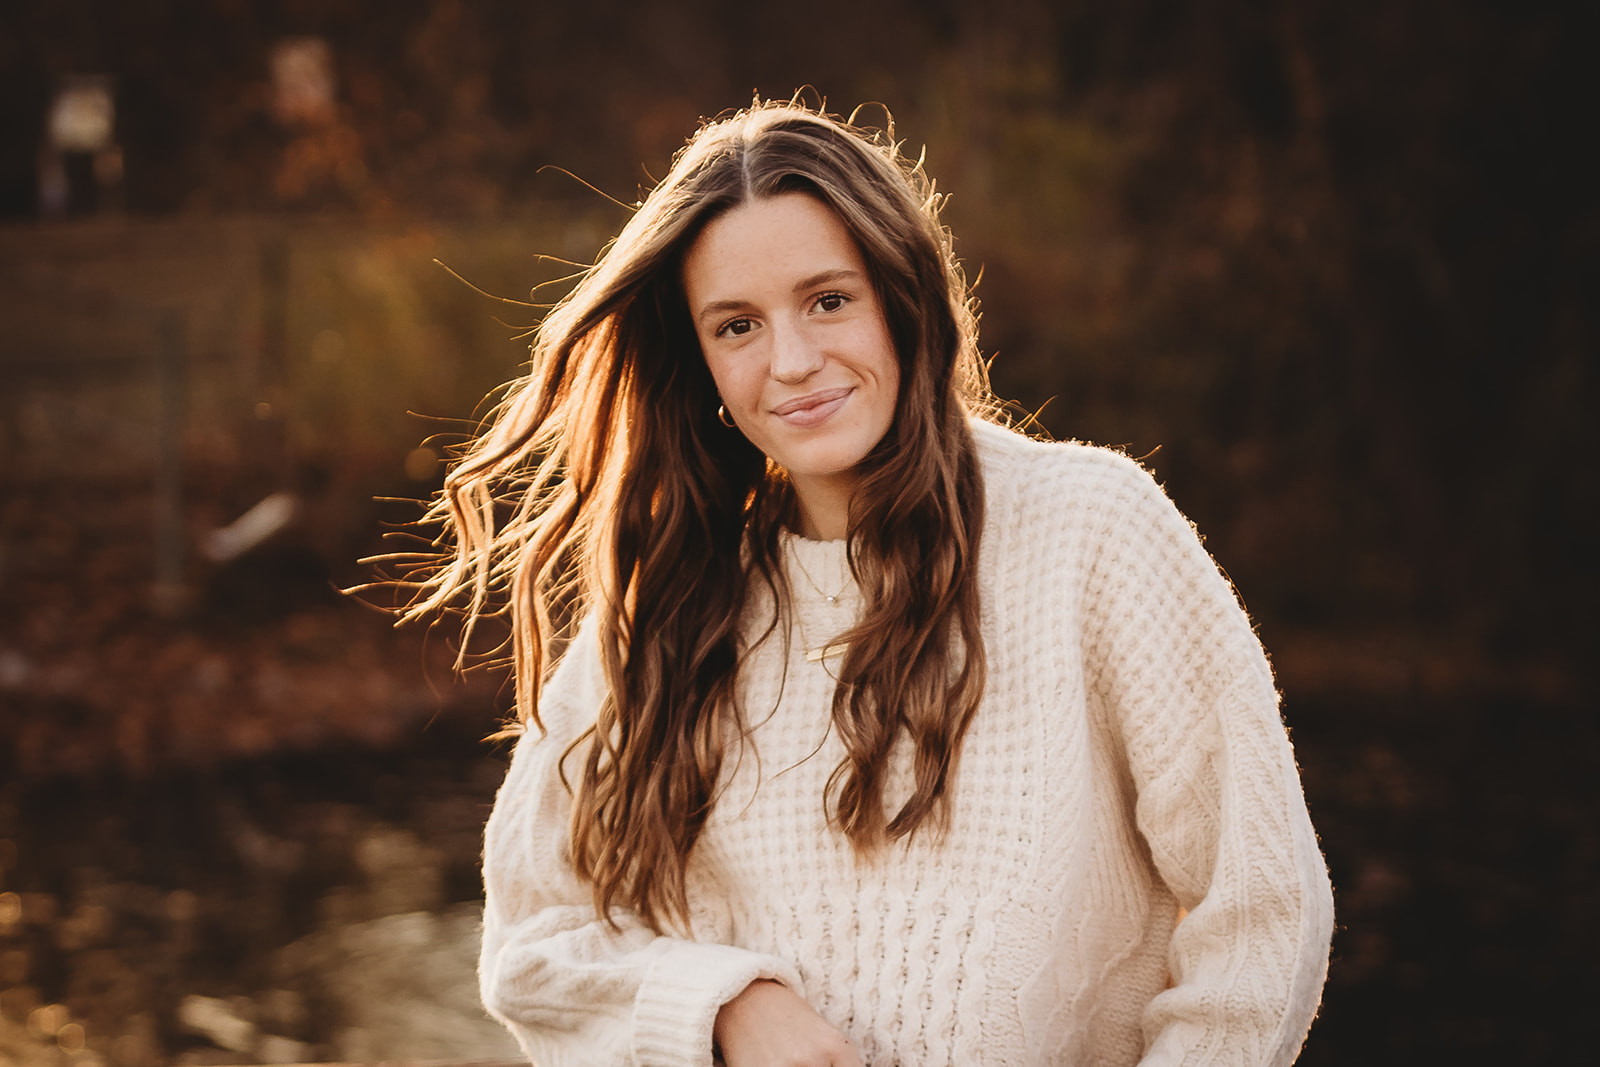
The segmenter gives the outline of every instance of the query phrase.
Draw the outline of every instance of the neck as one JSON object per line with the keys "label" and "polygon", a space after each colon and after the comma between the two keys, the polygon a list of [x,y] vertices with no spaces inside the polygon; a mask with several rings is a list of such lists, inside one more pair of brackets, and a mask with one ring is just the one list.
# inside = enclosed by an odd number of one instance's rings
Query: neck
{"label": "neck", "polygon": [[798,505],[800,534],[809,539],[826,541],[844,539],[848,532],[849,509],[856,479],[846,476],[793,479]]}

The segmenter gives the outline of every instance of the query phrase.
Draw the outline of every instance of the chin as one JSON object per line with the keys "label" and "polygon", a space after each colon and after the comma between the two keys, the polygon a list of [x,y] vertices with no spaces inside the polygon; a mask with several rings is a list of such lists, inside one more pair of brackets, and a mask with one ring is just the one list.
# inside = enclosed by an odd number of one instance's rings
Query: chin
{"label": "chin", "polygon": [[847,475],[854,471],[865,457],[865,453],[859,454],[852,450],[848,454],[804,457],[795,457],[795,461],[784,466],[792,478],[811,479],[832,479]]}

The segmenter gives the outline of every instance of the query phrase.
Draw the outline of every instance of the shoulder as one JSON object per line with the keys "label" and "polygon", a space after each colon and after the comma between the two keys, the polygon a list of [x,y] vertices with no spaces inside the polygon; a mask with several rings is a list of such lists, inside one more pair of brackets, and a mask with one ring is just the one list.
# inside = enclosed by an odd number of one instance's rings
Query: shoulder
{"label": "shoulder", "polygon": [[986,503],[993,519],[1002,523],[1059,522],[1067,521],[1109,533],[1130,515],[1156,510],[1176,511],[1151,473],[1128,455],[1110,448],[1074,441],[1057,442],[1033,439],[1013,429],[975,418],[971,424],[984,480]]}
{"label": "shoulder", "polygon": [[986,494],[983,556],[992,582],[1008,583],[1007,596],[1028,596],[1042,583],[1079,591],[1085,603],[1167,602],[1181,585],[1218,602],[1236,600],[1230,585],[1210,556],[1198,530],[1177,507],[1151,473],[1123,452],[1083,443],[1038,441],[998,425],[973,423]]}
{"label": "shoulder", "polygon": [[[1120,451],[1083,443],[1039,441],[1002,426],[974,421],[972,428],[983,477],[985,521],[979,568],[985,586],[1002,604],[1039,603],[1039,610],[1080,610],[1102,590],[1104,571],[1157,566],[1175,538],[1196,541],[1196,536],[1149,472]],[[1040,620],[1037,626],[1055,632],[1054,625]],[[1038,595],[1043,588],[1053,591],[1047,598]]]}

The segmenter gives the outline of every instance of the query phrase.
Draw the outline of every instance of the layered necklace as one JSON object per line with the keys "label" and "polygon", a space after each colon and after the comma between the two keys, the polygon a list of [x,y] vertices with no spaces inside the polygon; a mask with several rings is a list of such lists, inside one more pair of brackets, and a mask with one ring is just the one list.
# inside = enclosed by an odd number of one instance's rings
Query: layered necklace
{"label": "layered necklace", "polygon": [[[791,541],[789,550],[798,569],[808,585],[814,590],[826,605],[836,608],[844,601],[849,601],[845,593],[852,586],[852,577],[847,569],[836,590],[830,592],[819,583],[806,565],[796,544]],[[806,661],[811,662],[822,662],[843,655],[848,647],[834,637],[814,646],[807,633],[802,605],[797,602],[793,606]]]}

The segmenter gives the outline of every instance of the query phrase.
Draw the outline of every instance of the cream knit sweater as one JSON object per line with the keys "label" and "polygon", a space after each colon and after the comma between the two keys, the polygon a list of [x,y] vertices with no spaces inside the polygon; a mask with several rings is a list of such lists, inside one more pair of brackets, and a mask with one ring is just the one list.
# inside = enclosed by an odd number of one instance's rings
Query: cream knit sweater
{"label": "cream knit sweater", "polygon": [[[1280,717],[1271,672],[1246,616],[1191,527],[1146,473],[1122,455],[1077,444],[1041,444],[988,424],[975,424],[988,500],[979,571],[989,672],[986,696],[963,744],[948,837],[921,835],[862,866],[825,820],[822,795],[843,751],[827,720],[838,660],[805,655],[847,627],[859,606],[841,543],[790,539],[786,555],[798,618],[789,641],[770,639],[747,652],[739,689],[753,742],[726,761],[723,792],[690,863],[694,940],[657,936],[624,917],[620,934],[595,919],[590,892],[565,862],[568,797],[555,770],[562,748],[592,717],[604,686],[591,632],[581,634],[547,686],[541,709],[551,733],[522,739],[486,830],[482,992],[489,1011],[508,1025],[537,1065],[709,1065],[715,1011],[757,977],[784,981],[848,1036],[868,1065],[1290,1064],[1300,1048],[1321,995],[1332,923],[1331,890]],[[889,803],[910,795],[905,746],[894,752]],[[745,632],[759,633],[772,604],[751,604]]]}

